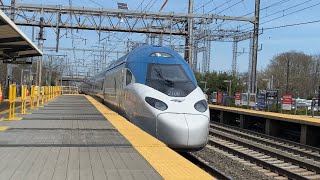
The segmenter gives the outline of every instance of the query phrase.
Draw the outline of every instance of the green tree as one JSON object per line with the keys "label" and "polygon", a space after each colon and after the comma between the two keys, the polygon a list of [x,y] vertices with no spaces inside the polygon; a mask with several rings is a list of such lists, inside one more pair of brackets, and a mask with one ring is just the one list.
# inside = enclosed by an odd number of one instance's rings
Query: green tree
{"label": "green tree", "polygon": [[232,75],[225,72],[221,73],[213,72],[202,74],[198,72],[195,72],[195,76],[199,86],[203,91],[205,84],[200,82],[205,80],[208,90],[207,92],[204,92],[209,95],[213,93],[211,92],[223,91],[227,91],[229,87],[229,83],[224,82],[224,80],[231,80],[231,87],[232,87],[231,91],[232,95],[236,92],[241,92],[244,88],[243,84],[240,80],[239,78],[232,76]]}

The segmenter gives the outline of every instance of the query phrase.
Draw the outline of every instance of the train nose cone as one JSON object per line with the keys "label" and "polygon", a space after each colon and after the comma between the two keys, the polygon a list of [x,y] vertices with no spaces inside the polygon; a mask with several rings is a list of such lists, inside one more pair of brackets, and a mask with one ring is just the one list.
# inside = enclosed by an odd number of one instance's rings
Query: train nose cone
{"label": "train nose cone", "polygon": [[209,121],[208,117],[201,115],[180,114],[168,113],[164,113],[157,116],[157,138],[164,142],[173,148],[197,148],[202,147],[206,144],[208,136],[208,127]]}
{"label": "train nose cone", "polygon": [[209,133],[209,119],[207,116],[201,115],[190,115],[186,114],[185,117],[189,127],[189,133],[188,146],[196,148],[205,146],[207,142]]}

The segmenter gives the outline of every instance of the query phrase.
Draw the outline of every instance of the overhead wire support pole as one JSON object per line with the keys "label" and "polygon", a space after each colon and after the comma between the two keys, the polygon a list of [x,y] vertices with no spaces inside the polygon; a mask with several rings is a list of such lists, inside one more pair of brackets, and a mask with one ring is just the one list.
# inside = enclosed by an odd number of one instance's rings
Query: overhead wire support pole
{"label": "overhead wire support pole", "polygon": [[[192,50],[193,28],[193,18],[189,17],[188,16],[187,28],[187,32],[185,44],[186,45],[185,50],[185,60],[188,62],[192,69],[194,69],[193,64]],[[193,0],[189,0],[188,13],[189,15],[193,13]]]}
{"label": "overhead wire support pole", "polygon": [[60,33],[59,22],[60,24],[61,19],[61,15],[59,12],[57,15],[56,30],[56,52],[58,52],[59,48]]}
{"label": "overhead wire support pole", "polygon": [[15,8],[16,0],[11,0],[11,8],[10,17],[11,15],[10,19],[14,22],[15,22]]}
{"label": "overhead wire support pole", "polygon": [[[43,49],[44,33],[43,35],[44,31],[44,25],[43,27],[44,23],[44,18],[42,17],[40,17],[39,27],[40,27],[39,35],[38,40],[38,45],[40,50],[42,51]],[[38,78],[37,80],[37,84],[41,89],[41,84],[42,68],[42,56],[39,56],[38,63],[37,68],[38,66],[37,73]]]}
{"label": "overhead wire support pole", "polygon": [[257,64],[258,46],[259,28],[259,23],[260,5],[260,0],[255,0],[255,15],[254,26],[253,39],[253,43],[252,60],[251,75],[251,88],[250,92],[252,93],[256,93],[257,85],[256,74]]}

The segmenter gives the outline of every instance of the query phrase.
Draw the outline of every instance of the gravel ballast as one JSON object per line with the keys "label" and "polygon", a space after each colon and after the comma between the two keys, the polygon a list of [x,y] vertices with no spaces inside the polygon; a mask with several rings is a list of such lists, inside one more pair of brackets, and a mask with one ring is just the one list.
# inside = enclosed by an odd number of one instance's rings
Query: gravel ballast
{"label": "gravel ballast", "polygon": [[203,159],[208,162],[209,162],[209,164],[233,179],[242,180],[254,179],[265,180],[269,180],[273,179],[272,177],[268,177],[263,173],[251,167],[229,157],[221,152],[219,152],[213,149],[211,149],[207,146],[201,150],[194,153],[197,156]]}

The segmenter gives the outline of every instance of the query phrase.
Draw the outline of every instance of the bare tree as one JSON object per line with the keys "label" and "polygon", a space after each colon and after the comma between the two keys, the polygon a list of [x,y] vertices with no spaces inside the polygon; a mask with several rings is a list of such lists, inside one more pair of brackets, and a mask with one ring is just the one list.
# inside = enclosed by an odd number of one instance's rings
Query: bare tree
{"label": "bare tree", "polygon": [[271,62],[266,69],[264,75],[268,77],[274,76],[274,88],[277,88],[282,95],[286,93],[291,94],[295,96],[306,98],[310,97],[314,92],[314,60],[312,56],[305,54],[301,52],[289,51],[291,52],[286,52],[275,56],[271,61]]}

